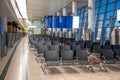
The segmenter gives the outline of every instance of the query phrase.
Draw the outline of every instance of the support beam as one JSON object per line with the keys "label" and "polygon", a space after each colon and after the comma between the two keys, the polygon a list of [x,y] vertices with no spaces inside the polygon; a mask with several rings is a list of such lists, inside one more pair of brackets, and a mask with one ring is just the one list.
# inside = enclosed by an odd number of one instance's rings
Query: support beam
{"label": "support beam", "polygon": [[94,10],[95,6],[95,0],[88,0],[88,30],[90,31],[87,31],[91,33],[89,33],[90,35],[90,39],[94,41],[95,41],[95,23],[94,25],[95,22],[94,17],[95,19],[94,14],[94,12],[95,8]]}

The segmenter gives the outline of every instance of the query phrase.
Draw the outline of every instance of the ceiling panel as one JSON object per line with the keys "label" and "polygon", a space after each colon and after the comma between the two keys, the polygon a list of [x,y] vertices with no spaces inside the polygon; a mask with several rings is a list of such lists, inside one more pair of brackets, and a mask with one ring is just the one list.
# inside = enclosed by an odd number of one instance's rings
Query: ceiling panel
{"label": "ceiling panel", "polygon": [[[34,19],[43,17],[47,15],[52,15],[58,11],[59,9],[62,14],[62,8],[66,6],[67,4],[67,9],[68,13],[71,12],[72,6],[71,2],[74,0],[27,0],[27,8],[28,18],[30,19]],[[82,7],[82,6],[86,5],[88,0],[77,0],[78,7]]]}

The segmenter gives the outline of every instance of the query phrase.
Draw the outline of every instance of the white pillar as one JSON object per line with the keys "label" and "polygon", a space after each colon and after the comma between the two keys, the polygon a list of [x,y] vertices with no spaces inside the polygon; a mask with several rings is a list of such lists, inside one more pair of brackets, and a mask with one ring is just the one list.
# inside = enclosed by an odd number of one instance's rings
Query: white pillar
{"label": "white pillar", "polygon": [[[77,5],[76,0],[74,0],[72,3],[72,16],[77,16]],[[77,39],[78,34],[77,36],[77,30],[73,29],[72,30],[71,34],[72,36],[71,37],[76,39],[74,40],[78,40]],[[75,33],[76,30],[76,35]],[[74,36],[74,34],[75,34],[75,35]],[[75,36],[76,36],[76,37],[75,37]]]}
{"label": "white pillar", "polygon": [[67,9],[65,8],[63,8],[63,16],[67,16]]}
{"label": "white pillar", "polygon": [[73,16],[77,16],[77,5],[75,0],[72,2],[72,14]]}
{"label": "white pillar", "polygon": [[93,0],[88,0],[88,29],[91,29],[93,33],[94,32],[95,32],[94,19],[94,12],[95,8],[94,10],[95,6],[94,3],[96,2]]}
{"label": "white pillar", "polygon": [[88,37],[94,41],[95,41],[95,19],[94,15],[95,7],[95,0],[88,0],[88,29],[90,30],[89,34],[91,35]]}
{"label": "white pillar", "polygon": [[57,15],[58,16],[60,16],[60,12],[58,10]]}
{"label": "white pillar", "polygon": [[[67,29],[61,30],[61,37],[66,37],[67,38],[67,33],[66,32],[67,32]],[[67,10],[66,7],[65,8],[63,8],[63,16],[67,16]],[[66,34],[65,33],[66,33]],[[65,35],[64,35],[65,34]]]}

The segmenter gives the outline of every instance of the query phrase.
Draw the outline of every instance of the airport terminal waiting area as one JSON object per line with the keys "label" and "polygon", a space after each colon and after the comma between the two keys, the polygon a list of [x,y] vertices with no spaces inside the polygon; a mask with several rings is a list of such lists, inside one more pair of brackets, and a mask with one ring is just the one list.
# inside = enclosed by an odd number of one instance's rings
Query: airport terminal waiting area
{"label": "airport terminal waiting area", "polygon": [[[95,69],[95,67],[98,67],[99,70],[103,72],[109,72],[108,68],[106,67],[110,67],[111,63],[113,65],[119,65],[120,63],[120,45],[110,45],[112,44],[108,41],[98,41],[94,42],[89,40],[83,40],[75,41],[74,39],[61,37],[62,38],[56,37],[47,36],[35,35],[30,35],[29,38],[29,45],[30,49],[31,49],[37,52],[36,54],[32,53],[35,55],[35,59],[40,66],[45,76],[46,74],[47,76],[47,69],[49,69],[49,67],[57,67],[61,68],[63,67],[70,66],[78,68],[83,68],[87,71],[93,73],[94,73],[98,70]],[[95,63],[87,59],[89,55],[93,55],[101,61],[100,63]]]}

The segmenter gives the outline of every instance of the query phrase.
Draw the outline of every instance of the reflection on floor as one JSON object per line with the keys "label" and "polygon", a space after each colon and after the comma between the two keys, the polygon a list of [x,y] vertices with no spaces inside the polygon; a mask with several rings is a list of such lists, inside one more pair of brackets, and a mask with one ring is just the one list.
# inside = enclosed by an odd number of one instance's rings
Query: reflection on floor
{"label": "reflection on floor", "polygon": [[40,67],[41,64],[36,62],[35,57],[36,51],[33,49],[29,48],[27,42],[28,44],[28,42],[27,38],[24,38],[20,43],[18,46],[18,47],[12,60],[12,62],[6,76],[5,80],[120,80],[120,75],[119,77],[120,71],[120,64],[114,65],[109,65],[107,68],[108,72],[102,71],[97,67],[95,67],[95,73],[93,73],[83,68],[71,66],[61,67],[49,67],[47,70],[47,75],[44,75],[44,74],[41,68]]}

